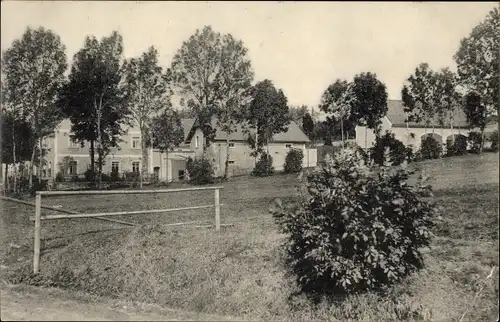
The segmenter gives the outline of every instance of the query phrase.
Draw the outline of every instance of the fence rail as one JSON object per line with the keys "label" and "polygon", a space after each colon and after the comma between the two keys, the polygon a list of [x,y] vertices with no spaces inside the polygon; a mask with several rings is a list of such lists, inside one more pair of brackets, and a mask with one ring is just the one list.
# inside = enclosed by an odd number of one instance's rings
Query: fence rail
{"label": "fence rail", "polygon": [[[212,208],[212,206],[215,210],[215,228],[218,232],[221,226],[220,219],[220,190],[224,188],[220,186],[216,187],[202,187],[192,188],[170,189],[148,190],[126,190],[104,191],[97,190],[79,191],[40,191],[36,192],[35,205],[35,216],[28,219],[34,220],[34,247],[33,270],[36,275],[39,272],[40,260],[41,220],[63,219],[78,218],[93,218],[106,220],[105,216],[130,215],[142,214],[163,213],[177,211]],[[214,204],[209,205],[174,208],[145,210],[112,212],[104,213],[95,213],[87,214],[44,206],[42,206],[42,196],[57,196],[80,195],[140,194],[152,194],[197,191],[205,191],[208,190],[214,190]],[[63,215],[51,215],[41,216],[41,209],[43,208],[67,213]],[[179,223],[175,225],[189,224],[187,223]],[[33,204],[25,202],[25,204],[33,205]],[[131,224],[124,222],[120,222],[126,224]]]}

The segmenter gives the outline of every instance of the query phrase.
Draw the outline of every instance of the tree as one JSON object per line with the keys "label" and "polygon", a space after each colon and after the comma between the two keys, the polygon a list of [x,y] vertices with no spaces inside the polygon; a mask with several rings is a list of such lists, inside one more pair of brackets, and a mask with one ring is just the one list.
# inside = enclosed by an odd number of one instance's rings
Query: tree
{"label": "tree", "polygon": [[166,78],[162,72],[162,68],[158,63],[158,52],[158,51],[152,46],[138,58],[133,58],[124,62],[123,67],[123,76],[121,86],[123,92],[126,108],[127,108],[133,124],[138,125],[141,135],[142,164],[140,186],[142,189],[142,177],[144,173],[148,173],[152,170],[148,168],[148,151],[147,138],[149,134],[150,126],[153,117],[161,110],[170,106],[170,93]]}
{"label": "tree", "polygon": [[216,32],[209,26],[205,26],[201,31],[197,29],[194,35],[184,42],[174,57],[172,62],[171,71],[170,69],[174,89],[179,92],[182,98],[181,105],[188,108],[198,120],[205,139],[203,146],[204,151],[213,140],[216,132],[211,128],[211,120],[215,113],[218,97],[215,84],[217,78],[216,76],[220,69],[221,59],[221,37],[220,33]]}
{"label": "tree", "polygon": [[256,130],[256,137],[251,145],[253,146],[255,154],[262,152],[262,147],[266,145],[269,154],[269,144],[275,134],[286,132],[290,123],[288,115],[289,111],[287,104],[287,100],[282,90],[277,90],[271,81],[267,79],[256,84],[253,90],[253,99],[250,104],[246,114],[246,118],[250,127]]}
{"label": "tree", "polygon": [[215,91],[216,103],[215,114],[217,117],[217,125],[226,135],[226,156],[224,174],[224,179],[228,176],[230,153],[229,145],[230,141],[230,135],[236,131],[236,126],[244,121],[245,113],[245,106],[248,105],[252,98],[251,93],[251,85],[254,75],[251,67],[251,63],[247,55],[248,50],[244,46],[243,42],[234,38],[231,34],[227,34],[222,37],[220,52],[220,65],[215,77]]}
{"label": "tree", "polygon": [[[381,119],[387,114],[387,98],[388,96],[385,84],[378,80],[376,74],[368,72],[369,73],[362,73],[355,76],[353,81],[352,90],[355,99],[353,100],[354,108],[353,108],[356,121],[370,129],[374,130],[377,136],[379,133],[378,128],[381,123]],[[367,147],[367,131],[365,131],[365,147]]]}
{"label": "tree", "polygon": [[290,106],[289,109],[289,114],[290,120],[302,127],[302,121],[305,116],[308,112],[308,108],[305,104],[300,106]]}
{"label": "tree", "polygon": [[458,75],[460,79],[460,83],[465,93],[469,93],[473,92],[480,96],[481,104],[484,105],[486,122],[493,118],[498,116],[498,112],[500,108],[500,4],[491,10],[483,22],[474,27],[472,31],[468,37],[462,39],[458,50],[454,57],[457,64]]}
{"label": "tree", "polygon": [[422,63],[415,69],[415,73],[407,79],[407,84],[404,85],[402,91],[402,99],[405,112],[407,116],[406,122],[419,122],[423,121],[425,125],[425,133],[427,128],[431,123],[434,124],[435,109],[434,102],[435,97],[434,90],[434,86],[436,78],[433,71],[429,67],[428,63]]}
{"label": "tree", "polygon": [[480,144],[479,153],[482,153],[482,148],[484,144],[484,130],[487,124],[487,109],[486,105],[482,102],[482,98],[480,94],[476,92],[470,92],[465,96],[464,112],[470,127],[472,128],[479,127],[480,131]]}
{"label": "tree", "polygon": [[[42,27],[35,29],[28,27],[20,39],[15,40],[10,48],[5,51],[2,56],[2,73],[4,77],[1,88],[5,91],[4,102],[17,110],[16,117],[28,120],[32,127],[35,140],[32,149],[29,181],[31,189],[36,146],[38,144],[41,150],[43,138],[52,133],[54,129],[60,122],[62,118],[62,114],[56,103],[58,93],[64,81],[64,73],[67,68],[67,61],[65,51],[65,47],[58,36],[51,31]],[[41,157],[39,163],[38,176],[41,181]]]}
{"label": "tree", "polygon": [[[437,73],[435,73],[433,100],[433,106],[436,111],[438,121],[441,126],[444,126],[446,119],[449,119],[450,128],[453,130],[454,119],[456,110],[460,103],[460,96],[457,90],[456,75],[447,68],[443,68]],[[453,134],[453,143],[455,137]],[[442,132],[440,136],[443,136]]]}
{"label": "tree", "polygon": [[302,119],[302,128],[308,137],[312,140],[314,139],[314,131],[315,125],[313,120],[310,114],[307,112]]}
{"label": "tree", "polygon": [[[123,47],[123,41],[121,35],[115,31],[108,37],[103,37],[100,42],[93,36],[86,37],[83,48],[78,51],[74,56],[69,80],[65,85],[62,91],[60,103],[66,116],[71,120],[72,139],[82,143],[86,141],[90,143],[89,153],[91,161],[91,171],[95,174],[95,150],[98,154],[98,183],[100,187],[103,162],[112,147],[116,147],[123,132],[121,125],[126,122],[126,108],[124,107],[122,94],[119,85],[121,78],[121,67]],[[94,146],[97,141],[97,150]]]}
{"label": "tree", "polygon": [[[170,108],[166,108],[159,116],[153,118],[151,125],[151,137],[152,141],[151,143],[153,147],[160,150],[160,161],[162,158],[162,153],[166,151],[167,157],[167,161],[168,163],[168,151],[173,149],[174,147],[178,147],[184,140],[184,131],[181,123],[181,119],[178,112]],[[167,179],[169,177],[168,170],[169,168],[167,163]]]}
{"label": "tree", "polygon": [[353,84],[346,81],[338,79],[325,90],[321,99],[320,109],[329,115],[327,118],[327,123],[334,125],[338,123],[340,126],[342,145],[344,148],[344,128],[347,123],[349,127],[354,127],[354,123],[353,121],[357,116],[355,109],[354,111],[356,98],[353,91]]}

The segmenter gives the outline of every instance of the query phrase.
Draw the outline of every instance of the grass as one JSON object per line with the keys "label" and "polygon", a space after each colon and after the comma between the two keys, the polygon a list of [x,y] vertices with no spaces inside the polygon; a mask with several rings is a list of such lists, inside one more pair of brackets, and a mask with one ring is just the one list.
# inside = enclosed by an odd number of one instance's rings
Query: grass
{"label": "grass", "polygon": [[[340,303],[323,302],[314,307],[301,296],[290,297],[295,288],[283,265],[280,245],[285,237],[278,232],[267,209],[274,198],[291,198],[295,192],[296,176],[279,176],[268,178],[236,178],[226,184],[222,194],[222,223],[235,223],[234,227],[223,227],[219,234],[210,228],[167,227],[162,224],[199,219],[213,221],[213,210],[192,211],[179,214],[129,216],[120,219],[135,222],[142,225],[131,228],[92,219],[79,219],[42,222],[42,241],[41,275],[30,279],[33,225],[26,217],[33,214],[33,208],[7,203],[2,207],[1,255],[3,278],[15,282],[72,289],[96,295],[141,303],[152,303],[184,310],[252,320],[404,320],[417,319],[458,321],[465,310],[469,309],[465,320],[495,320],[498,316],[498,268],[491,280],[484,280],[494,266],[498,267],[498,153],[434,160],[417,164],[430,178],[428,182],[434,186],[436,202],[443,208],[443,219],[436,228],[433,245],[426,253],[426,268],[410,277],[401,285],[394,287],[384,294],[372,293],[354,296]],[[206,191],[152,196],[141,195],[46,198],[43,203],[80,211],[109,211],[179,207],[213,203],[213,194]],[[486,285],[473,305],[473,300],[482,285]],[[19,248],[9,246],[10,242],[17,244]]]}

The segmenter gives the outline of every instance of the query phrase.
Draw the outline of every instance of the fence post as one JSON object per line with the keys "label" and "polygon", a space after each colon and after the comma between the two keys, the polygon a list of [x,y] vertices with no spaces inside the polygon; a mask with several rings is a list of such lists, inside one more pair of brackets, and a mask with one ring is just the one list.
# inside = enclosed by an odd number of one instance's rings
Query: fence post
{"label": "fence post", "polygon": [[215,225],[216,231],[219,231],[220,229],[220,202],[219,189],[215,189]]}
{"label": "fence post", "polygon": [[41,196],[40,194],[36,194],[35,217],[34,240],[34,250],[33,267],[33,271],[36,275],[39,271],[40,249],[40,243],[41,221]]}

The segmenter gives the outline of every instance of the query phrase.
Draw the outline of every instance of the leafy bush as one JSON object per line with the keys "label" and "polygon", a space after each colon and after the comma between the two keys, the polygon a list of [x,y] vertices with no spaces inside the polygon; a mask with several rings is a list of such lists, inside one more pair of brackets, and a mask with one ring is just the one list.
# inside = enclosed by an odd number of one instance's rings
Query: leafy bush
{"label": "leafy bush", "polygon": [[85,176],[85,180],[90,182],[95,180],[93,179],[96,179],[96,173],[90,168],[86,170],[84,176]]}
{"label": "leafy bush", "polygon": [[212,165],[208,159],[206,158],[197,159],[193,160],[194,159],[189,158],[186,164],[186,169],[189,174],[189,182],[197,185],[210,184],[214,182],[214,173]]}
{"label": "leafy bush", "polygon": [[423,267],[424,262],[419,249],[429,245],[433,224],[432,220],[438,209],[426,198],[432,195],[431,186],[425,186],[421,177],[414,186],[408,183],[408,178],[414,173],[405,166],[397,167],[367,167],[358,152],[346,150],[319,170],[309,175],[303,188],[306,192],[303,200],[299,203],[283,204],[277,200],[277,207],[270,211],[283,232],[288,235],[286,244],[287,263],[296,277],[296,281],[302,292],[314,296],[329,294],[353,293],[370,289],[376,289],[400,281],[412,272]]}
{"label": "leafy bush", "polygon": [[119,172],[120,171],[114,170],[112,172],[111,170],[110,176],[110,180],[114,182],[121,181],[121,178]]}
{"label": "leafy bush", "polygon": [[304,157],[304,152],[300,149],[291,149],[287,154],[285,160],[284,169],[285,173],[296,173],[301,171]]}
{"label": "leafy bush", "polygon": [[396,139],[394,133],[387,133],[382,136],[377,136],[375,142],[374,148],[371,148],[371,156],[375,163],[379,165],[383,165],[384,159],[384,155],[387,148],[389,149],[390,161],[393,165],[399,165],[405,161],[408,157],[408,151],[404,144],[400,141]]}
{"label": "leafy bush", "polygon": [[102,173],[101,176],[101,181],[104,182],[109,182],[110,180],[110,176],[104,173]]}
{"label": "leafy bush", "polygon": [[437,159],[441,156],[442,152],[442,146],[433,136],[429,135],[422,140],[420,152],[421,156],[423,160],[432,159]]}
{"label": "leafy bush", "polygon": [[64,182],[65,180],[64,174],[60,171],[58,172],[57,173],[55,179],[56,182]]}
{"label": "leafy bush", "polygon": [[497,130],[493,131],[495,132],[492,132],[489,138],[491,142],[491,149],[496,152],[497,150],[498,152],[498,148],[499,134]]}
{"label": "leafy bush", "polygon": [[480,152],[482,144],[482,137],[481,133],[477,132],[470,132],[467,139],[469,147],[470,152],[478,154]]}
{"label": "leafy bush", "polygon": [[265,152],[263,152],[260,158],[257,162],[251,174],[254,176],[263,177],[271,176],[274,174],[273,159],[271,155]]}
{"label": "leafy bush", "polygon": [[459,135],[455,137],[454,141],[447,141],[447,155],[450,156],[456,156],[463,155],[467,154],[467,139],[464,135]]}

